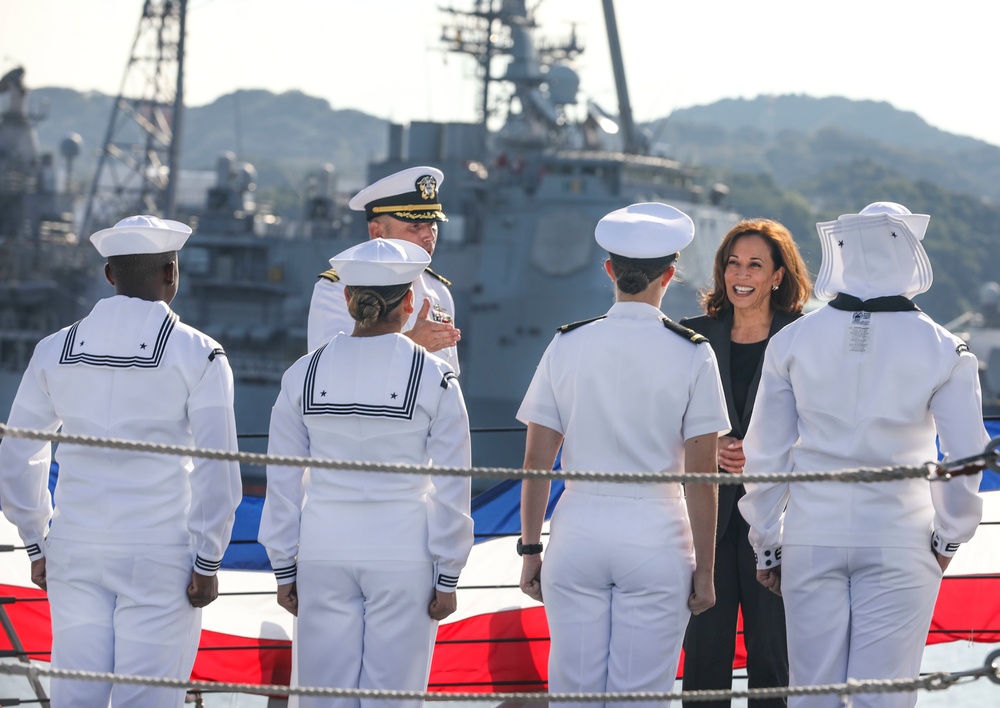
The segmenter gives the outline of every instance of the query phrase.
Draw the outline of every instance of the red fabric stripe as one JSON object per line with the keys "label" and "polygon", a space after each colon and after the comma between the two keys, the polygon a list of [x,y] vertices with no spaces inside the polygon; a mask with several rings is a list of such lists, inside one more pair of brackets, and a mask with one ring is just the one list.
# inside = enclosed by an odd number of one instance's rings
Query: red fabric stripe
{"label": "red fabric stripe", "polygon": [[[440,626],[430,677],[430,690],[442,692],[544,691],[547,678],[548,630],[543,607],[509,610],[474,617]],[[273,684],[288,684],[290,672],[290,643],[231,635],[204,630],[192,677],[197,680]],[[1000,575],[976,578],[948,577],[942,584],[927,644],[961,640],[993,643],[1000,642]],[[47,661],[51,642],[50,618],[45,593],[38,589],[0,584],[0,597],[40,601],[8,602],[2,606],[10,618],[24,647],[34,660]],[[734,669],[746,666],[741,634],[737,639],[737,653]],[[0,632],[0,649],[12,649],[10,639]]]}

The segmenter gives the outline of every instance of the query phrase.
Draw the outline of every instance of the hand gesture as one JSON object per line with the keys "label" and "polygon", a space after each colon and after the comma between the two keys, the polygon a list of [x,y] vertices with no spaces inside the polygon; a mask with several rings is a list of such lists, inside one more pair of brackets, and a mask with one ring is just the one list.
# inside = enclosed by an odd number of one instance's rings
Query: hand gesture
{"label": "hand gesture", "polygon": [[431,304],[429,299],[425,298],[414,325],[412,329],[403,333],[415,342],[421,345],[430,352],[436,352],[455,345],[461,339],[461,332],[450,322],[438,322],[430,317]]}
{"label": "hand gesture", "polygon": [[727,472],[734,474],[742,474],[746,459],[743,450],[743,440],[728,436],[723,436],[718,439],[718,464],[720,468]]}

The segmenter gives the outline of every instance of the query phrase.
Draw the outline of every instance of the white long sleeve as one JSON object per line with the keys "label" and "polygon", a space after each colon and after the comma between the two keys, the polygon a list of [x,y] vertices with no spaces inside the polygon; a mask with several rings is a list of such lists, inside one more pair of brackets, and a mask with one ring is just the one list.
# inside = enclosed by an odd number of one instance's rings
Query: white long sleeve
{"label": "white long sleeve", "polygon": [[[436,565],[435,582],[438,589],[448,592],[455,590],[460,574],[466,563],[473,544],[473,522],[471,516],[471,477],[431,475],[433,489],[429,495],[428,520],[428,545]],[[447,377],[448,388],[441,397],[437,416],[428,432],[428,451],[432,464],[444,467],[472,467],[468,416],[457,378]]]}

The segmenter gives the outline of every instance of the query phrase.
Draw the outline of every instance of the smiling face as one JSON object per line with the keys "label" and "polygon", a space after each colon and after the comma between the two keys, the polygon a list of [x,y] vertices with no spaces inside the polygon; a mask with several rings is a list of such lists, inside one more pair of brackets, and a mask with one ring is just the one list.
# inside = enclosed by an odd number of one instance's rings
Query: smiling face
{"label": "smiling face", "polygon": [[784,275],[784,267],[775,268],[770,246],[764,238],[756,234],[748,234],[738,238],[734,243],[726,264],[724,274],[726,294],[733,308],[746,314],[756,311],[771,312],[771,289],[780,283]]}

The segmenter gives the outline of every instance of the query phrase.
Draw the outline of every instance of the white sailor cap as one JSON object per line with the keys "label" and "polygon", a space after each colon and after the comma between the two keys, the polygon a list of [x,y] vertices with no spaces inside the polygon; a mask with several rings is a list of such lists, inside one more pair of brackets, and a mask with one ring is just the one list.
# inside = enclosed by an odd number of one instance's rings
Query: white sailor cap
{"label": "white sailor cap", "polygon": [[402,170],[381,179],[362,190],[350,200],[349,207],[353,210],[366,212],[368,222],[381,214],[387,214],[404,221],[414,222],[447,221],[440,202],[438,189],[443,182],[444,176],[441,170],[427,166],[419,166]]}
{"label": "white sailor cap", "polygon": [[180,222],[163,219],[149,215],[136,215],[123,219],[110,228],[99,231],[90,236],[90,240],[103,257],[128,255],[165,253],[180,250],[192,232],[191,228]]}
{"label": "white sailor cap", "polygon": [[866,299],[876,297],[900,295],[911,297],[927,291],[932,284],[933,274],[929,259],[920,242],[924,237],[930,217],[924,214],[913,214],[904,206],[891,202],[874,202],[858,213],[842,215],[835,221],[821,222],[816,224],[822,248],[822,263],[814,285],[816,297],[827,299],[843,293]]}
{"label": "white sailor cap", "polygon": [[429,254],[422,248],[409,242],[397,239],[375,238],[352,247],[331,258],[329,262],[337,272],[340,282],[348,286],[384,286],[411,283],[427,268],[431,261]]}
{"label": "white sailor cap", "polygon": [[633,259],[657,259],[673,255],[688,245],[694,238],[694,223],[689,216],[672,206],[655,202],[636,203],[612,212],[601,219],[596,226],[595,235],[598,244],[612,254]]}

